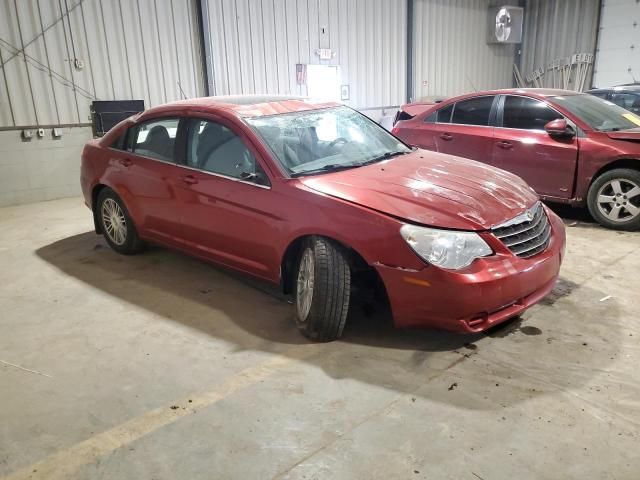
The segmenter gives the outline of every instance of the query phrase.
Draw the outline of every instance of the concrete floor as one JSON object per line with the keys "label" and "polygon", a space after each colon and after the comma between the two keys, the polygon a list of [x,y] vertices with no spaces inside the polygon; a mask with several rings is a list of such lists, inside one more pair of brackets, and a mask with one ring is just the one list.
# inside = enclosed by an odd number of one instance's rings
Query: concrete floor
{"label": "concrete floor", "polygon": [[576,217],[568,219],[568,252],[561,279],[551,296],[516,321],[489,335],[458,336],[432,331],[394,331],[385,326],[384,319],[351,315],[343,340],[328,344],[310,344],[295,331],[291,307],[260,286],[183,255],[157,248],[135,257],[120,257],[92,232],[91,215],[78,198],[0,209],[0,478],[208,479],[212,478],[353,479],[640,479],[640,325],[637,306],[640,301],[640,234],[610,232]]}

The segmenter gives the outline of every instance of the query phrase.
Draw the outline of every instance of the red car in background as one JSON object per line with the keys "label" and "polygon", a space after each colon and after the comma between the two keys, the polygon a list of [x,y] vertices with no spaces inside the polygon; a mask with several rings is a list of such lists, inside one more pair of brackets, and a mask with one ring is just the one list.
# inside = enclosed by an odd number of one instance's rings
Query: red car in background
{"label": "red car in background", "polygon": [[[640,117],[610,102],[590,95],[561,90],[539,89],[509,89],[474,93],[449,99],[436,105],[421,109],[417,114],[404,113],[405,120],[399,120],[391,131],[407,143],[426,149],[476,160],[511,172],[522,178],[545,200],[567,203],[577,206],[587,205],[592,216],[601,224],[610,228],[625,230],[640,230]],[[411,104],[401,109],[411,113]]]}
{"label": "red car in background", "polygon": [[115,251],[124,254],[138,253],[146,241],[163,245],[280,285],[283,291],[295,295],[296,321],[301,332],[314,340],[332,340],[341,336],[354,292],[371,290],[387,296],[397,326],[430,326],[461,332],[479,332],[518,314],[549,293],[557,278],[565,246],[564,226],[558,217],[540,203],[536,194],[516,176],[482,164],[409,147],[362,114],[338,104],[314,104],[291,98],[269,97],[214,97],[182,101],[153,108],[120,123],[102,138],[90,141],[82,152],[81,183],[86,204],[92,210],[96,230]]}

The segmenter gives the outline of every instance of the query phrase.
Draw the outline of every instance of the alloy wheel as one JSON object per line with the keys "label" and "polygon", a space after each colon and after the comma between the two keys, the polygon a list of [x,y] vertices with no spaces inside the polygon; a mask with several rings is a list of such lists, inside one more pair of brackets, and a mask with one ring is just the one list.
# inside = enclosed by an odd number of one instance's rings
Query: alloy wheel
{"label": "alloy wheel", "polygon": [[310,313],[313,296],[314,283],[315,263],[313,249],[307,248],[304,252],[300,262],[297,283],[297,297],[296,299],[300,320],[305,321]]}
{"label": "alloy wheel", "polygon": [[103,224],[107,235],[112,242],[117,245],[122,245],[126,242],[127,232],[127,227],[124,212],[117,202],[111,198],[106,198],[102,204],[101,212]]}
{"label": "alloy wheel", "polygon": [[611,180],[603,185],[599,190],[597,196],[597,205],[600,213],[613,222],[627,222],[634,219],[640,215],[640,186],[633,181],[623,178]]}

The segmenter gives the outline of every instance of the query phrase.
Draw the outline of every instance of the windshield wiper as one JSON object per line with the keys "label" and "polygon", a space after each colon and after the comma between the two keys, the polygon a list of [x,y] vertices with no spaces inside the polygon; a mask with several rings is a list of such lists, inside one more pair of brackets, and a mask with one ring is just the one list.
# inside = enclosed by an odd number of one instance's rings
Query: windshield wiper
{"label": "windshield wiper", "polygon": [[398,156],[398,155],[402,155],[410,153],[411,152],[405,151],[394,151],[390,152],[387,152],[381,155],[372,158],[358,165],[367,165]]}
{"label": "windshield wiper", "polygon": [[309,174],[322,173],[350,169],[372,164],[384,160],[400,155],[411,153],[404,151],[392,151],[372,158],[364,162],[343,164],[328,164],[318,168],[291,173],[291,177],[296,177]]}
{"label": "windshield wiper", "polygon": [[328,164],[318,168],[296,172],[292,172],[291,177],[296,177],[305,175],[318,173],[331,172],[355,168],[362,166],[364,164],[358,163],[351,163],[347,164]]}

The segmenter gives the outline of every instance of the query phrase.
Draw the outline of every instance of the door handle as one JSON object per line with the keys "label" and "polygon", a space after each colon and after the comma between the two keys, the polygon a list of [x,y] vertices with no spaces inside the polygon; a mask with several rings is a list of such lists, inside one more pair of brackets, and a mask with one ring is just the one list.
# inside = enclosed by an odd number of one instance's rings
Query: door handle
{"label": "door handle", "polygon": [[119,162],[122,166],[127,167],[131,166],[132,165],[132,161],[130,159],[126,158],[124,159],[119,159]]}
{"label": "door handle", "polygon": [[447,133],[442,133],[440,136],[440,138],[446,141],[449,141],[453,139],[453,136],[451,134]]}
{"label": "door handle", "polygon": [[513,144],[511,142],[505,141],[501,141],[497,143],[497,147],[504,149],[511,149],[513,148]]}
{"label": "door handle", "polygon": [[198,182],[198,180],[192,175],[188,175],[180,177],[182,181],[186,184],[190,185],[197,184]]}

